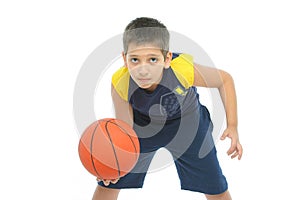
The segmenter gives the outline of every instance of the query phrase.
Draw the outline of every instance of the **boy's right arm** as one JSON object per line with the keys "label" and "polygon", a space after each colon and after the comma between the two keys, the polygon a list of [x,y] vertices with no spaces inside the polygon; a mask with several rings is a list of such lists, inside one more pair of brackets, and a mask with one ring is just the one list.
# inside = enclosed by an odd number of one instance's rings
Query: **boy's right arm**
{"label": "boy's right arm", "polygon": [[132,107],[127,101],[123,100],[114,88],[113,84],[112,86],[111,84],[111,93],[114,107],[115,111],[115,115],[116,119],[119,119],[124,121],[130,125],[132,128],[133,124],[133,112]]}
{"label": "boy's right arm", "polygon": [[[133,126],[133,113],[132,106],[126,101],[121,98],[114,88],[113,84],[112,86],[111,84],[111,94],[115,111],[115,118],[124,121],[130,125],[132,128]],[[110,183],[114,184],[118,182],[119,179],[111,180],[103,180],[97,179],[98,183],[99,181],[103,181],[104,185],[108,186]]]}

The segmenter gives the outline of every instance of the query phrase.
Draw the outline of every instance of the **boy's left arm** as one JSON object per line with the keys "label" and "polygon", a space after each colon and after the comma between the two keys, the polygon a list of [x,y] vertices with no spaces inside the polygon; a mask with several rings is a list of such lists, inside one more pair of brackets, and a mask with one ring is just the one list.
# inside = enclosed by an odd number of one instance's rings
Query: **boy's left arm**
{"label": "boy's left arm", "polygon": [[235,158],[237,155],[239,160],[242,158],[243,149],[240,143],[237,128],[238,123],[237,116],[237,104],[235,88],[233,79],[230,74],[224,71],[215,68],[207,67],[194,63],[194,86],[216,88],[218,88],[223,104],[225,108],[227,123],[227,127],[220,139],[223,140],[228,136],[231,140],[231,146],[227,152],[228,155],[231,155],[231,158]]}

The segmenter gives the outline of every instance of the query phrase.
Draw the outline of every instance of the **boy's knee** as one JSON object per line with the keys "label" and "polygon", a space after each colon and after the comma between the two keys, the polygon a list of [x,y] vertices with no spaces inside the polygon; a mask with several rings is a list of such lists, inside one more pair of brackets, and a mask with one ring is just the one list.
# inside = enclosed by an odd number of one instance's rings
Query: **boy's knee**
{"label": "boy's knee", "polygon": [[116,200],[120,191],[119,189],[112,189],[104,187],[98,185],[96,188],[93,198],[93,200],[107,199],[112,200]]}
{"label": "boy's knee", "polygon": [[206,195],[207,200],[231,200],[231,197],[229,192],[228,190],[223,193],[214,195],[210,195],[206,194],[205,197]]}

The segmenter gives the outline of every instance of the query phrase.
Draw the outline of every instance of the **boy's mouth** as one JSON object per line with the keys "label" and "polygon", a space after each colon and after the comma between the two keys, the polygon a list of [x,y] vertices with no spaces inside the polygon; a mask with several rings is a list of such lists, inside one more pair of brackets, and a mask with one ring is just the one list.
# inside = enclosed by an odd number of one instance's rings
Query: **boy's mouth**
{"label": "boy's mouth", "polygon": [[138,80],[144,81],[148,81],[152,79],[150,78],[138,78]]}
{"label": "boy's mouth", "polygon": [[138,78],[138,82],[141,84],[149,84],[150,83],[152,79],[150,78]]}
{"label": "boy's mouth", "polygon": [[149,78],[138,78],[138,81],[141,83],[147,83],[151,81],[151,79]]}

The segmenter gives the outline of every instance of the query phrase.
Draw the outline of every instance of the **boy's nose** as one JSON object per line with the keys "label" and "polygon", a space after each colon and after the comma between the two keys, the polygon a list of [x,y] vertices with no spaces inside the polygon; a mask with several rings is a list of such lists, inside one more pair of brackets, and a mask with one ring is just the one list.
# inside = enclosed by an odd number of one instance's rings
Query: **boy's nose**
{"label": "boy's nose", "polygon": [[142,65],[138,67],[138,71],[139,75],[144,76],[148,75],[149,71],[148,73],[148,67],[146,65]]}

